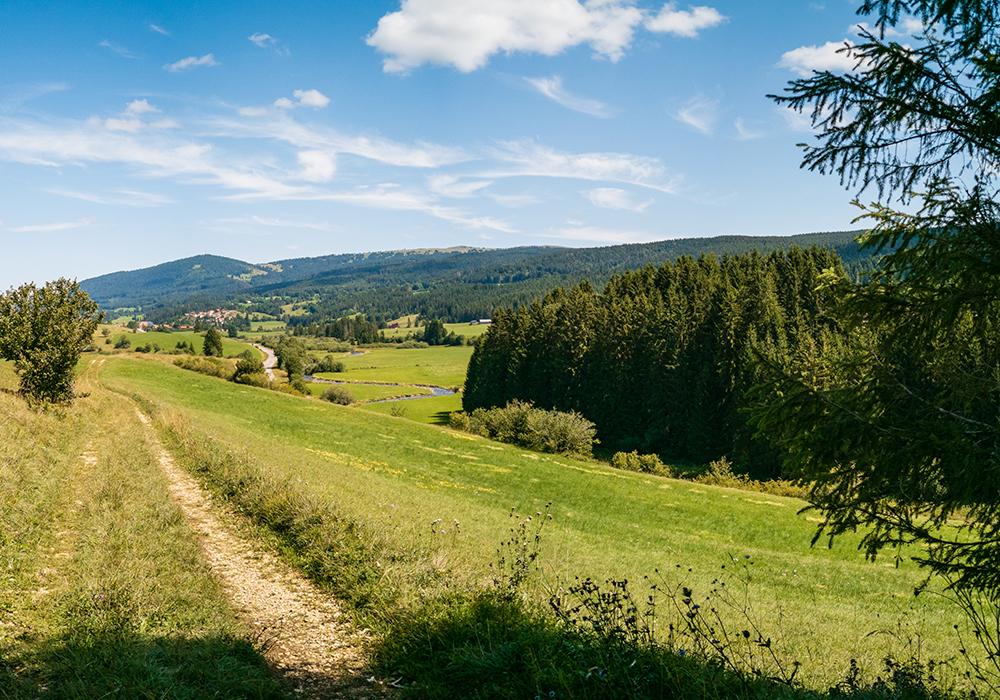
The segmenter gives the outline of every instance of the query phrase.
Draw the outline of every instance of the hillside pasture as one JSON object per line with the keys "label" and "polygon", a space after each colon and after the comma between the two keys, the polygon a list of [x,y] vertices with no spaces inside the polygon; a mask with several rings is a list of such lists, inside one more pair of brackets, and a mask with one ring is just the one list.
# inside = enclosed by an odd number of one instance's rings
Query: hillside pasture
{"label": "hillside pasture", "polygon": [[[878,671],[886,654],[908,655],[919,642],[923,658],[950,659],[956,647],[951,626],[962,618],[941,595],[912,596],[923,576],[904,551],[897,567],[890,557],[869,563],[858,549],[859,536],[842,537],[831,547],[809,545],[818,521],[802,501],[614,470],[601,464],[536,453],[413,421],[232,384],[140,359],[116,356],[101,367],[101,383],[118,391],[144,396],[218,442],[244,451],[304,492],[329,502],[405,549],[426,551],[458,586],[488,581],[497,546],[518,519],[544,511],[549,500],[554,518],[544,531],[536,593],[540,598],[577,577],[628,579],[641,596],[644,576],[662,576],[693,588],[695,600],[702,600],[726,565],[747,572],[746,611],[774,641],[779,652],[804,663],[800,675],[812,687],[827,687],[841,679],[853,658],[867,671]],[[742,611],[724,609],[733,630],[746,623]],[[743,601],[743,588],[735,588],[737,601]]]}
{"label": "hillside pasture", "polygon": [[312,396],[320,396],[327,387],[334,386],[343,386],[351,392],[357,402],[374,401],[406,395],[422,396],[431,394],[430,390],[417,387],[380,385],[376,384],[366,384],[351,382],[333,384],[324,382],[305,382]]}
{"label": "hillside pasture", "polygon": [[[461,335],[467,338],[476,338],[485,333],[489,329],[489,324],[483,324],[471,325],[467,323],[446,323],[444,325],[446,332],[453,332],[457,335]],[[399,328],[386,328],[381,331],[387,339],[391,339],[424,332],[422,327],[413,327],[409,328],[405,327],[406,322],[405,319]]]}
{"label": "hillside pasture", "polygon": [[403,349],[390,346],[378,346],[368,350],[362,355],[337,358],[345,364],[346,373],[320,373],[317,377],[339,381],[347,379],[354,381],[368,381],[448,387],[464,385],[466,369],[474,348],[465,346],[455,347],[437,346],[426,348]]}
{"label": "hillside pasture", "polygon": [[[195,348],[196,354],[202,354],[204,350],[204,334],[191,331],[172,332],[170,333],[157,331],[134,333],[130,330],[124,330],[119,329],[107,337],[112,341],[111,346],[105,343],[105,338],[99,334],[95,336],[98,349],[110,349],[117,340],[123,335],[131,342],[131,350],[149,344],[159,346],[162,351],[172,352],[178,343],[183,342]],[[222,341],[223,351],[227,357],[238,355],[249,348],[262,359],[264,355],[246,342],[229,338],[223,333]]]}

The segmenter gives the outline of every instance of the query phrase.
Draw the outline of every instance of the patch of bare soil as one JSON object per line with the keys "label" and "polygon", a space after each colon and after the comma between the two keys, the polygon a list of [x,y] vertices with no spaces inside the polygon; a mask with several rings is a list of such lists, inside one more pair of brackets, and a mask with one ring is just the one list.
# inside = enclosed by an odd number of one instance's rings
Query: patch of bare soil
{"label": "patch of bare soil", "polygon": [[[269,662],[292,684],[297,694],[307,698],[366,698],[384,695],[384,686],[365,677],[361,643],[364,635],[351,627],[337,603],[271,553],[256,550],[246,541],[230,532],[213,514],[210,498],[194,479],[179,467],[150,430],[149,435],[159,453],[159,461],[168,479],[170,492],[199,537],[204,553],[215,574],[223,584],[248,626],[261,643]],[[139,412],[141,420],[148,426],[151,421]]]}

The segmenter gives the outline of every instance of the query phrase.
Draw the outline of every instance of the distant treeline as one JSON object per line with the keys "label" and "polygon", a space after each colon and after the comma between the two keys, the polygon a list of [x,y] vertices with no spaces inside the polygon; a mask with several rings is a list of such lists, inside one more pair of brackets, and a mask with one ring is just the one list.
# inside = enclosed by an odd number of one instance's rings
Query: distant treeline
{"label": "distant treeline", "polygon": [[[118,273],[86,282],[104,305],[113,298],[116,305],[141,305],[147,321],[168,322],[186,312],[212,308],[234,308],[284,319],[291,325],[322,326],[342,316],[361,313],[376,324],[413,314],[453,323],[491,317],[495,308],[523,306],[559,286],[570,287],[586,279],[601,288],[613,275],[652,264],[658,266],[684,255],[697,258],[701,254],[729,255],[820,245],[840,254],[849,277],[862,279],[875,262],[868,251],[861,252],[853,239],[858,232],[833,232],[780,237],[723,236],[710,239],[679,239],[649,243],[582,249],[522,248],[409,255],[390,253],[281,261],[283,272],[254,275],[247,281],[231,276],[249,269],[246,263],[204,256],[131,273]],[[307,313],[286,317],[282,305],[299,304]],[[228,276],[220,276],[226,265],[233,269]],[[246,288],[234,291],[234,285]]]}
{"label": "distant treeline", "polygon": [[531,401],[540,408],[576,411],[596,423],[602,445],[613,450],[657,453],[672,459],[706,463],[724,456],[759,479],[779,475],[780,456],[766,442],[757,439],[742,410],[747,406],[746,391],[757,383],[753,347],[779,358],[814,353],[836,338],[836,331],[823,316],[823,295],[817,291],[819,274],[828,267],[845,274],[838,255],[824,248],[793,248],[764,255],[755,251],[734,256],[681,257],[674,263],[615,274],[599,294],[586,281],[568,291],[558,289],[529,305],[496,311],[490,331],[479,340],[470,362],[463,399],[464,410],[502,406],[512,399]]}

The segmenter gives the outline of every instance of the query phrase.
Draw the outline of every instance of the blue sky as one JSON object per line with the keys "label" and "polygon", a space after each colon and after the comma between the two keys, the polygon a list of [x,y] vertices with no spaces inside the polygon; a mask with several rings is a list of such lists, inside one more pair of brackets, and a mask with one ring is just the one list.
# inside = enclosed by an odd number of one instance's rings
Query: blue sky
{"label": "blue sky", "polygon": [[846,68],[835,48],[853,36],[857,3],[844,0],[752,2],[725,0],[704,5],[623,0],[400,0],[365,2],[8,2],[0,5],[4,50],[0,54],[0,287],[144,267],[206,252],[257,262],[334,253],[423,247],[547,245],[592,246],[722,234],[779,235],[850,228],[855,212],[837,178],[801,171],[798,143],[811,138],[807,123],[765,99],[811,69]]}

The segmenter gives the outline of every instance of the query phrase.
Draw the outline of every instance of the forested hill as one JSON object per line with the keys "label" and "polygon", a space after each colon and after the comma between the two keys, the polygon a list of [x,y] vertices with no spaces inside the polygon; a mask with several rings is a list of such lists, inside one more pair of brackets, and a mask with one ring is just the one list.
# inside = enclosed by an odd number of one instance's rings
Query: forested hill
{"label": "forested hill", "polygon": [[345,313],[359,311],[380,319],[416,313],[458,322],[491,315],[494,307],[524,304],[558,286],[571,286],[586,278],[599,288],[615,273],[701,254],[736,255],[753,250],[765,252],[820,246],[838,254],[851,274],[858,276],[871,268],[871,256],[858,250],[854,231],[764,237],[732,236],[681,239],[595,248],[522,247],[506,249],[460,248],[393,251],[294,259],[255,265],[217,256],[199,256],[136,271],[116,273],[83,281],[80,285],[105,308],[142,307],[149,320],[166,320],[184,311],[252,301],[254,310],[279,315],[281,303],[304,303],[306,314],[293,318],[294,323],[325,323]]}

